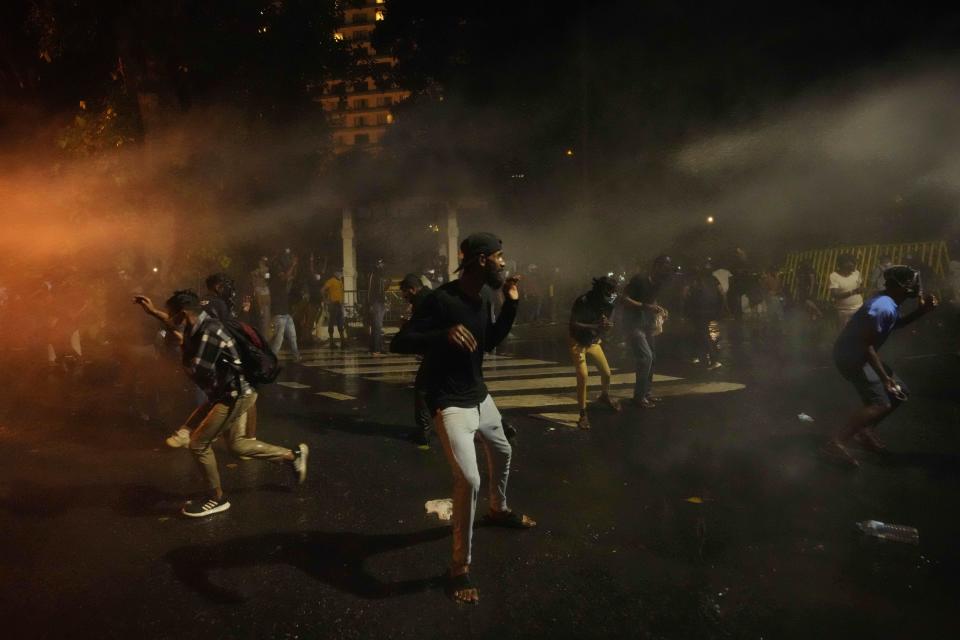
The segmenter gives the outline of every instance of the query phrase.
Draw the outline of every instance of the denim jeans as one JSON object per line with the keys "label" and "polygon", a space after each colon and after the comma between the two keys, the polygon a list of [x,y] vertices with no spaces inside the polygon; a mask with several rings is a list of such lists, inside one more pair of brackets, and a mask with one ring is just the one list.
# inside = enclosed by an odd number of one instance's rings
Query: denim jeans
{"label": "denim jeans", "polygon": [[370,351],[375,353],[384,351],[383,346],[383,327],[385,312],[385,304],[382,302],[372,302],[370,308],[371,332]]}
{"label": "denim jeans", "polygon": [[295,361],[300,359],[295,325],[291,314],[273,316],[274,333],[271,346],[275,353],[279,353],[283,342],[285,334]]}
{"label": "denim jeans", "polygon": [[640,401],[650,396],[652,387],[653,375],[653,369],[655,361],[655,337],[648,332],[641,329],[634,329],[629,336],[629,345],[635,361],[635,367],[636,377],[634,391],[634,401]]}

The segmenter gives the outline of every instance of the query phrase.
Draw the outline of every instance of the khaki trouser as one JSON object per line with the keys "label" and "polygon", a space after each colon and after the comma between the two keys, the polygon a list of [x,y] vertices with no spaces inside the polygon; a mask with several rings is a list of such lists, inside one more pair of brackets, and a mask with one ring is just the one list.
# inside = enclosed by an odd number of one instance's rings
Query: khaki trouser
{"label": "khaki trouser", "polygon": [[609,393],[611,371],[600,342],[587,346],[581,345],[571,338],[569,343],[571,356],[576,370],[577,386],[577,398],[579,409],[584,410],[587,404],[587,385],[588,375],[587,356],[591,357],[599,371],[601,377],[602,393]]}
{"label": "khaki trouser", "polygon": [[197,424],[191,434],[190,447],[209,489],[216,491],[221,486],[218,468],[212,444],[221,434],[225,434],[228,447],[235,455],[281,462],[291,450],[246,437],[247,413],[254,406],[258,395],[254,392],[237,400],[233,405],[219,403],[211,404],[207,403],[198,407],[187,421],[187,426]]}

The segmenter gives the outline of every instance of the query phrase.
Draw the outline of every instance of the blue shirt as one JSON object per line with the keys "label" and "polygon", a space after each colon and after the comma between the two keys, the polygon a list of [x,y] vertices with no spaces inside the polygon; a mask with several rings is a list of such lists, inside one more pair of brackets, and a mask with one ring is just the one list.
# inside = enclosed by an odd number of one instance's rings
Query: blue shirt
{"label": "blue shirt", "polygon": [[834,347],[834,358],[839,365],[852,367],[861,366],[867,361],[862,337],[869,331],[875,333],[877,340],[873,346],[878,349],[883,345],[896,326],[899,316],[899,305],[889,296],[882,293],[867,300],[848,321],[838,337]]}

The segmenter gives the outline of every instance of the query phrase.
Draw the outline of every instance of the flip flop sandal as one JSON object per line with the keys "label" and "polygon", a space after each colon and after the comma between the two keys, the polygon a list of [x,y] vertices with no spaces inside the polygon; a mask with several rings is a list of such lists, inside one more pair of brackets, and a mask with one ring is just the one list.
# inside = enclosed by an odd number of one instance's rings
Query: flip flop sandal
{"label": "flip flop sandal", "polygon": [[448,572],[447,577],[447,595],[456,602],[462,604],[478,604],[478,601],[469,601],[460,599],[456,597],[456,593],[461,593],[467,590],[476,588],[471,579],[469,573],[464,573],[454,576]]}
{"label": "flip flop sandal", "polygon": [[496,515],[488,514],[483,517],[483,522],[490,526],[496,526],[515,529],[530,529],[537,525],[524,521],[523,516],[513,511],[510,511],[503,515]]}

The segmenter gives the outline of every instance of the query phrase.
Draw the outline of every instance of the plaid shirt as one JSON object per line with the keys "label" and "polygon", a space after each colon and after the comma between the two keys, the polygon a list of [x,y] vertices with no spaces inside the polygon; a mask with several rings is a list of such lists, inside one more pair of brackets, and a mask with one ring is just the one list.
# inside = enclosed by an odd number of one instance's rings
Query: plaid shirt
{"label": "plaid shirt", "polygon": [[201,312],[189,335],[185,337],[183,344],[183,365],[188,375],[207,395],[211,402],[232,401],[239,397],[251,394],[253,389],[241,373],[241,362],[234,339],[226,332],[221,322],[205,312]]}

